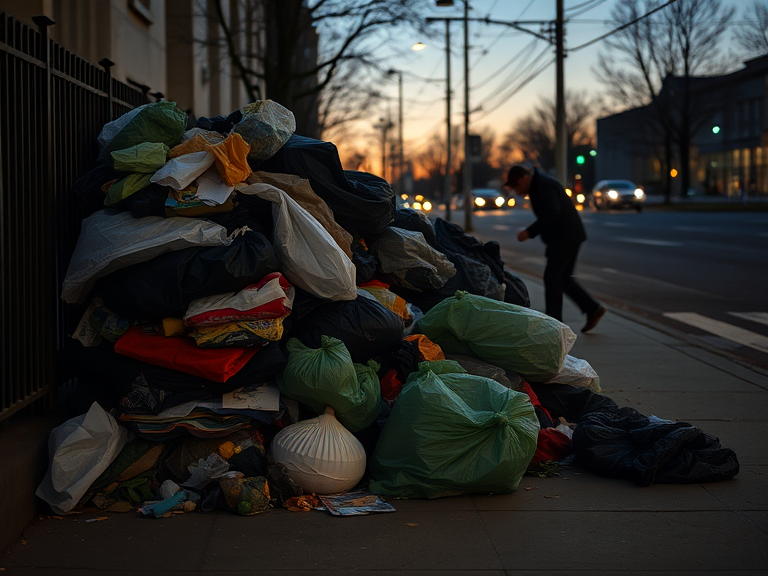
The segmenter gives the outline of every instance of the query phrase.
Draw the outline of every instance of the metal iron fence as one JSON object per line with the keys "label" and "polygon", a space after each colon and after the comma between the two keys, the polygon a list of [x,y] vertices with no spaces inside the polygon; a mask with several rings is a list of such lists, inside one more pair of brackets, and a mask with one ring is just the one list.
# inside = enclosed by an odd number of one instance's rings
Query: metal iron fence
{"label": "metal iron fence", "polygon": [[104,123],[147,101],[145,93],[111,78],[110,67],[114,64],[105,58],[97,66],[68,51],[48,37],[48,28],[55,22],[44,16],[34,18],[36,30],[0,12],[0,270],[0,312],[2,320],[0,331],[0,421],[29,406],[52,408],[59,379],[56,358],[78,321],[81,310],[63,305],[59,297],[62,281],[80,231],[81,217],[78,205],[70,193],[71,184],[94,164],[98,155],[97,137]]}

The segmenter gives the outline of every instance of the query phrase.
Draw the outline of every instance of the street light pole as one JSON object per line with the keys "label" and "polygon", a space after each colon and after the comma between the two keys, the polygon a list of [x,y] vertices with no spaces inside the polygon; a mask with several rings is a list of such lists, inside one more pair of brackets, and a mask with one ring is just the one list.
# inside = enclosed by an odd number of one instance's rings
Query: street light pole
{"label": "street light pole", "polygon": [[556,175],[563,186],[567,186],[567,137],[564,89],[564,59],[565,55],[564,44],[564,25],[563,0],[557,0],[555,32],[556,36],[556,89],[555,166]]}
{"label": "street light pole", "polygon": [[451,205],[452,201],[451,182],[452,148],[451,125],[451,76],[450,53],[450,20],[446,19],[445,24],[446,62],[446,141],[447,145],[446,154],[446,160],[444,184],[444,196],[446,199],[446,221],[451,222]]}
{"label": "street light pole", "polygon": [[401,195],[405,192],[403,171],[404,165],[404,157],[403,118],[403,75],[402,71],[398,71],[399,78],[398,82],[399,100],[398,134],[399,142],[398,158],[399,180],[399,192]]}

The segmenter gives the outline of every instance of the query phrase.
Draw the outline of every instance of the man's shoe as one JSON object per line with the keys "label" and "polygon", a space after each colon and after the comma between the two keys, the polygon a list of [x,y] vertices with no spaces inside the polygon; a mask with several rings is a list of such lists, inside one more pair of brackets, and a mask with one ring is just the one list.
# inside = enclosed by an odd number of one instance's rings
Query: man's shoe
{"label": "man's shoe", "polygon": [[581,331],[583,333],[588,332],[596,327],[600,320],[605,314],[607,310],[604,305],[600,305],[595,311],[587,315],[587,321]]}

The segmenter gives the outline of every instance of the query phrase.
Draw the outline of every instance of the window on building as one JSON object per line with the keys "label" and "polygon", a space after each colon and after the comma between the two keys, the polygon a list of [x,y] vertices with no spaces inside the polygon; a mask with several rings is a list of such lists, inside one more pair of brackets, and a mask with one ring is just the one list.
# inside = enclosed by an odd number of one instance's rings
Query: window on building
{"label": "window on building", "polygon": [[153,24],[154,20],[151,9],[152,0],[129,0],[128,4],[130,9],[149,25]]}

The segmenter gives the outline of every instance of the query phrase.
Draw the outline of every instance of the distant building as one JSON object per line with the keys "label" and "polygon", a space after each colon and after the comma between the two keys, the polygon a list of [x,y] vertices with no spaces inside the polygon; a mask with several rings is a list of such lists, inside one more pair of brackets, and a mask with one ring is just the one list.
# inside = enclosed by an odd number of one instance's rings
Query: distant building
{"label": "distant building", "polygon": [[[690,156],[691,186],[696,193],[731,196],[754,195],[768,195],[768,55],[745,62],[744,68],[723,76],[690,78],[694,117]],[[595,172],[596,180],[619,178],[632,180],[645,187],[648,193],[661,193],[663,186],[662,162],[664,151],[663,136],[650,108],[646,105],[597,120],[597,152]],[[662,97],[683,79],[677,77],[667,79],[661,93]],[[678,177],[674,181],[673,194],[681,194]],[[677,146],[673,145],[674,163],[679,162]]]}

